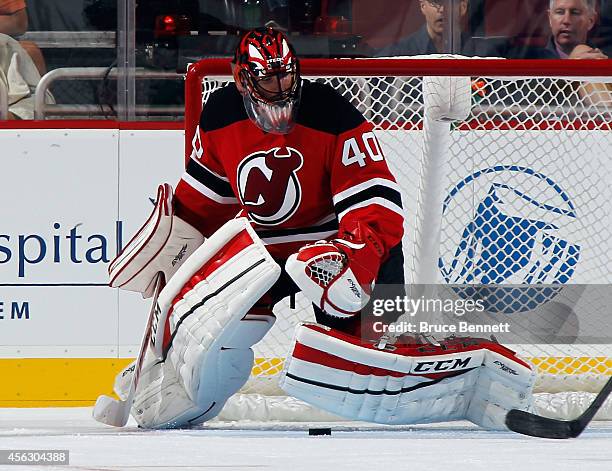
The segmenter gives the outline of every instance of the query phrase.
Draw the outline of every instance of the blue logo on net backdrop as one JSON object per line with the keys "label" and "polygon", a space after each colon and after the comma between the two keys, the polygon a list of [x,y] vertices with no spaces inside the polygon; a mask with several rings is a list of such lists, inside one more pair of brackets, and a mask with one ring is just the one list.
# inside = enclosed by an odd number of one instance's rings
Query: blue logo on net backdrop
{"label": "blue logo on net backdrop", "polygon": [[[534,285],[566,284],[572,277],[580,256],[580,246],[562,237],[559,230],[576,219],[576,208],[565,191],[550,178],[529,168],[515,165],[500,165],[476,171],[457,184],[445,199],[443,209],[442,248],[439,267],[446,282],[454,284],[487,285],[511,284],[516,285]],[[486,288],[487,311],[505,313],[530,311],[553,298],[559,289],[538,287],[528,288]],[[464,208],[472,204],[475,211],[467,213]],[[450,245],[444,244],[450,236]],[[464,295],[472,295],[467,290]]]}

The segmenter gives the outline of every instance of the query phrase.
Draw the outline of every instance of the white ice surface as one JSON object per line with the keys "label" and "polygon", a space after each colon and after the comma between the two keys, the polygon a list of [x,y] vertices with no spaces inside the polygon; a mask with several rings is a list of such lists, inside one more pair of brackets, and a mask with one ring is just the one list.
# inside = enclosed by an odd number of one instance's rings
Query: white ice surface
{"label": "white ice surface", "polygon": [[612,423],[594,423],[578,439],[556,441],[526,437],[508,432],[491,432],[478,429],[467,422],[405,427],[398,429],[370,426],[363,430],[354,430],[355,426],[347,423],[334,425],[332,436],[309,437],[307,433],[308,424],[300,424],[301,430],[286,424],[277,424],[262,431],[257,423],[245,424],[218,423],[192,430],[152,431],[139,430],[131,420],[124,429],[117,429],[97,423],[91,417],[91,408],[65,408],[61,409],[0,409],[0,449],[69,449],[71,466],[0,466],[2,471],[37,470],[155,470],[189,471],[194,470],[235,470],[332,471],[351,470],[383,471],[387,470],[442,471],[504,470],[515,471],[612,471]]}

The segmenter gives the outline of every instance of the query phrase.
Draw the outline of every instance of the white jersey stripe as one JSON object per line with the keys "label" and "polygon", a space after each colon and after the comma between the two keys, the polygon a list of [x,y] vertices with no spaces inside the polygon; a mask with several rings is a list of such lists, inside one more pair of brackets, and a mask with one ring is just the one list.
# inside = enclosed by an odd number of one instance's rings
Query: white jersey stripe
{"label": "white jersey stripe", "polygon": [[316,226],[324,224],[332,221],[336,219],[336,214],[334,213],[332,213],[313,224],[313,226]]}
{"label": "white jersey stripe", "polygon": [[187,173],[183,173],[182,180],[194,189],[203,195],[212,200],[218,203],[223,204],[238,204],[238,199],[234,197],[224,197],[216,193],[209,188],[205,186],[198,181]]}
{"label": "white jersey stripe", "polygon": [[366,207],[375,204],[386,208],[404,217],[402,208],[390,201],[384,198],[376,197],[355,204],[343,211],[338,215],[338,220],[341,221],[343,217],[351,211],[356,209]]}
{"label": "white jersey stripe", "polygon": [[311,233],[299,234],[284,236],[269,237],[269,238],[262,237],[261,239],[264,244],[267,245],[296,242],[305,241],[316,241],[327,238],[332,236],[337,235],[337,229],[332,231],[319,232]]}
{"label": "white jersey stripe", "polygon": [[333,196],[333,203],[336,205],[341,201],[362,191],[377,185],[381,185],[397,191],[401,194],[401,190],[399,186],[394,182],[390,180],[381,178],[375,178],[353,186],[347,189],[340,192]]}

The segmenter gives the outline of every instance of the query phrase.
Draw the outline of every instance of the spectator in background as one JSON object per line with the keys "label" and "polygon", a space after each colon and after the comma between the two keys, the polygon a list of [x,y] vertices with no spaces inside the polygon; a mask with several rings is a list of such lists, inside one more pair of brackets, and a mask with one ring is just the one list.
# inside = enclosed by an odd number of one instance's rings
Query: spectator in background
{"label": "spectator in background", "polygon": [[[598,48],[593,47],[588,41],[588,33],[595,25],[597,14],[595,8],[595,0],[550,0],[549,11],[549,20],[551,31],[551,36],[547,46],[538,58],[573,59],[608,59],[607,55]],[[612,96],[610,90],[610,84],[583,82],[578,86],[577,91],[584,105],[596,105],[609,106],[612,102]]]}
{"label": "spectator in background", "polygon": [[[34,115],[34,99],[33,94],[36,86],[45,70],[45,63],[39,48],[34,43],[27,41],[17,41],[14,37],[18,37],[26,32],[28,21],[24,0],[0,0],[0,93],[3,93],[8,105],[8,119],[32,119]],[[48,97],[52,102],[52,97]]]}
{"label": "spectator in background", "polygon": [[[447,18],[445,11],[445,0],[420,0],[420,8],[426,22],[421,28],[411,35],[378,51],[377,56],[407,56],[450,52],[444,50],[444,31]],[[474,38],[465,33],[461,33],[461,54],[466,56],[495,57],[505,57],[507,52],[507,45],[492,42],[484,38]],[[459,5],[460,23],[464,23],[468,9],[468,0],[461,0]]]}
{"label": "spectator in background", "polygon": [[551,31],[551,36],[545,50],[551,58],[558,58],[565,59],[569,58],[582,59],[607,59],[606,55],[600,50],[591,46],[587,39],[588,34],[595,24],[596,17],[595,0],[550,0],[549,11],[549,20]]}
{"label": "spectator in background", "polygon": [[0,32],[13,37],[22,35],[26,32],[28,24],[25,2],[24,0],[0,0]]}
{"label": "spectator in background", "polygon": [[[26,33],[28,25],[28,19],[25,0],[0,0],[0,33],[16,38]],[[20,41],[20,45],[26,50],[34,62],[40,74],[43,75],[46,73],[46,64],[41,51],[36,44],[30,41]]]}

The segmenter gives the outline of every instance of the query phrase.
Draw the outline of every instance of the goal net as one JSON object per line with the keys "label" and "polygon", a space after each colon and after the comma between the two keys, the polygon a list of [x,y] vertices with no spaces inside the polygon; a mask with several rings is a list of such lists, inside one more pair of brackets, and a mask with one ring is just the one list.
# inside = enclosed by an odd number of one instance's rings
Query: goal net
{"label": "goal net", "polygon": [[[603,60],[586,73],[579,61],[518,61],[445,58],[302,60],[302,74],[306,79],[327,82],[354,104],[373,125],[386,158],[401,188],[406,217],[404,241],[406,282],[422,284],[503,285],[522,287],[518,292],[502,291],[489,308],[512,319],[527,319],[511,347],[538,370],[536,407],[558,417],[573,416],[585,407],[612,372],[612,296],[608,287],[612,279],[612,135],[610,131],[612,120],[612,65]],[[285,398],[277,383],[297,322],[314,320],[310,303],[298,296],[295,310],[283,303],[276,308],[277,323],[264,340],[254,347],[256,359],[251,377],[241,392],[257,399],[237,398],[239,405],[264,409],[260,418],[271,412],[265,400],[287,405],[291,412],[278,416],[285,420],[300,420],[297,403]],[[203,103],[214,90],[230,82],[228,60],[207,59],[191,66],[187,75],[186,132],[186,159],[191,155],[191,144]],[[536,285],[568,287],[563,293],[524,289]],[[538,334],[553,323],[555,338]],[[612,420],[612,406],[599,416]],[[314,412],[306,407],[306,420],[314,420]],[[538,316],[529,317],[529,313],[539,309]]]}

